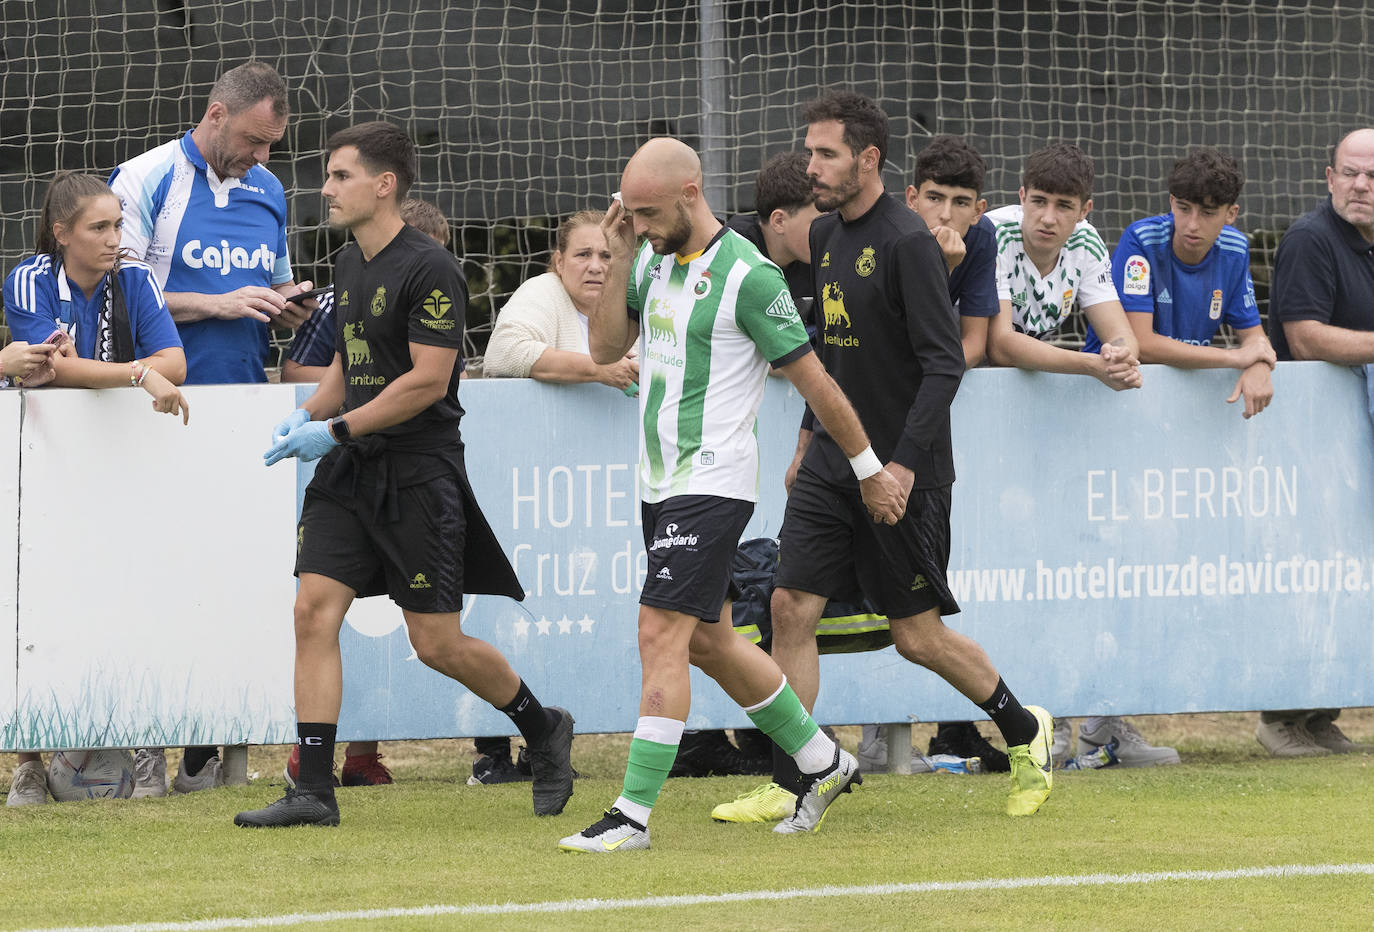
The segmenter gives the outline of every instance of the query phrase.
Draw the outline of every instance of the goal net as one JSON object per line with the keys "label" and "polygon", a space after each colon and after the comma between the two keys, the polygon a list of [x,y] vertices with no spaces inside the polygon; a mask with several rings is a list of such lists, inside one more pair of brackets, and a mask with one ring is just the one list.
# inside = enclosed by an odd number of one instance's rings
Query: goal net
{"label": "goal net", "polygon": [[712,206],[721,214],[750,209],[754,174],[768,156],[800,145],[797,106],[829,86],[849,86],[875,97],[892,119],[886,183],[894,191],[907,183],[914,153],[934,133],[964,134],[992,165],[986,194],[992,207],[1014,201],[1024,156],[1050,141],[1077,141],[1097,164],[1093,221],[1111,244],[1131,220],[1167,209],[1163,180],[1173,160],[1194,144],[1216,145],[1237,157],[1247,178],[1239,224],[1255,241],[1257,287],[1266,297],[1267,263],[1279,232],[1323,195],[1326,150],[1343,131],[1371,122],[1373,86],[1366,75],[1374,16],[1362,2],[1118,2],[1029,2],[1011,10],[993,0],[867,0],[813,4],[743,0],[560,2],[553,0],[420,0],[402,5],[363,0],[138,0],[85,2],[0,0],[0,205],[0,263],[6,271],[32,248],[34,222],[46,182],[61,168],[107,173],[116,163],[184,132],[200,118],[209,86],[222,69],[256,57],[278,67],[292,91],[293,119],[269,166],[287,186],[296,277],[325,280],[341,238],[320,228],[323,146],[328,133],[356,121],[383,118],[403,124],[419,142],[422,166],[414,194],[434,201],[451,219],[471,286],[470,351],[479,356],[496,311],[513,289],[547,262],[552,225],[576,209],[604,206],[627,156],[650,135],[674,134],[703,151]]}

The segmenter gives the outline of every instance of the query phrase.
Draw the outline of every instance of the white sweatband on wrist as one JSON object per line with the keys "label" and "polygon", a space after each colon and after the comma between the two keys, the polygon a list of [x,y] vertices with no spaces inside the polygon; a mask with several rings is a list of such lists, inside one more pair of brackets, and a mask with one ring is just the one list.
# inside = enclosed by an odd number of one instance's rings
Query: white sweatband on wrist
{"label": "white sweatband on wrist", "polygon": [[862,481],[874,475],[883,469],[883,465],[874,452],[871,446],[867,446],[861,453],[849,458],[850,465],[857,479]]}

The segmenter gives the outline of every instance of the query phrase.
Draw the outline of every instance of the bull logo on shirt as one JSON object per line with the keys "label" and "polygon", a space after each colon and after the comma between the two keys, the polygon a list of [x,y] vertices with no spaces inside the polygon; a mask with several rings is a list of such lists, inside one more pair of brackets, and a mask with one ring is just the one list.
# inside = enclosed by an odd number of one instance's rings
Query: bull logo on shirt
{"label": "bull logo on shirt", "polygon": [[363,329],[361,323],[347,323],[344,328],[345,347],[347,352],[349,366],[360,365],[370,365],[372,361],[369,347],[363,336]]}
{"label": "bull logo on shirt", "polygon": [[674,326],[674,308],[666,302],[660,299],[654,299],[649,306],[649,312],[647,316],[649,341],[665,341],[677,346],[677,339]]}
{"label": "bull logo on shirt", "polygon": [[822,296],[824,320],[826,328],[837,328],[842,324],[848,330],[851,326],[851,320],[845,308],[843,292],[837,282],[830,282],[823,287]]}

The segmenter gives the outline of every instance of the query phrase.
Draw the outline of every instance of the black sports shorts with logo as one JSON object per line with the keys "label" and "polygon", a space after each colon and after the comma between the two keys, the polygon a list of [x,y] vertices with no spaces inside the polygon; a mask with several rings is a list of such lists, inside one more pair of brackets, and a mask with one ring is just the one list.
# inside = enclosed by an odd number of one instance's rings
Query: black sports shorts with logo
{"label": "black sports shorts with logo", "polygon": [[802,466],[790,492],[779,537],[779,563],[775,586],[831,597],[848,597],[860,591],[878,612],[892,618],[907,618],[938,607],[943,616],[960,611],[947,583],[950,540],[951,487],[912,491],[904,516],[894,525],[876,524],[865,507],[857,486],[847,488],[833,484]]}
{"label": "black sports shorts with logo", "polygon": [[[345,495],[316,478],[306,490],[298,532],[298,551],[295,574],[314,573],[334,579],[354,589],[359,597],[386,594],[402,609],[422,613],[448,613],[461,611],[464,580],[463,554],[467,530],[463,495],[456,475],[448,473],[394,489],[396,509],[377,509],[374,498]],[[360,477],[359,487],[367,488],[366,477]]]}
{"label": "black sports shorts with logo", "polygon": [[730,568],[741,536],[751,517],[754,506],[752,502],[710,495],[673,496],[659,503],[641,503],[643,528],[648,568],[640,599],[641,604],[683,613],[708,622],[717,622],[727,594],[735,595]]}

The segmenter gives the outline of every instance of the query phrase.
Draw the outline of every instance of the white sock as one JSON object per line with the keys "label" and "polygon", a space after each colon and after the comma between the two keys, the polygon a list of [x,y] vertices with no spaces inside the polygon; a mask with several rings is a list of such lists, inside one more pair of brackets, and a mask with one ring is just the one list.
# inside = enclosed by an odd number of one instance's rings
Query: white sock
{"label": "white sock", "polygon": [[819,773],[827,769],[834,763],[836,744],[819,727],[816,732],[792,757],[803,775]]}

